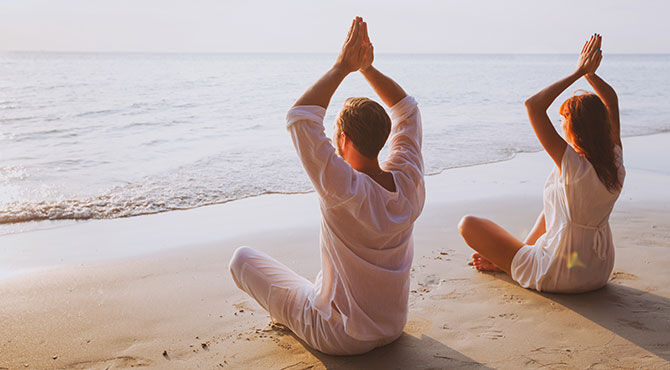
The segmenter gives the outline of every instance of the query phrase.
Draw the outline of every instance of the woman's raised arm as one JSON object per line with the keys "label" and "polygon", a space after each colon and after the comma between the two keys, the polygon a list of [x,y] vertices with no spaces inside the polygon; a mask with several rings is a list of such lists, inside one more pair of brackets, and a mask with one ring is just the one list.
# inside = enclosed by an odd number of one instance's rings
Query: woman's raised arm
{"label": "woman's raised arm", "polygon": [[562,159],[567,143],[558,133],[551,122],[546,111],[555,99],[565,90],[577,80],[591,71],[595,72],[600,60],[600,52],[597,46],[597,36],[594,34],[586,43],[581,51],[578,63],[577,68],[572,74],[550,85],[526,100],[525,105],[530,122],[541,144],[560,169]]}
{"label": "woman's raised arm", "polygon": [[[585,78],[592,87],[603,102],[606,107],[608,112],[608,116],[611,127],[613,139],[615,143],[621,146],[620,129],[620,122],[618,100],[617,94],[613,88],[599,76],[594,73],[586,73]],[[599,38],[598,46],[600,49],[601,38]]]}

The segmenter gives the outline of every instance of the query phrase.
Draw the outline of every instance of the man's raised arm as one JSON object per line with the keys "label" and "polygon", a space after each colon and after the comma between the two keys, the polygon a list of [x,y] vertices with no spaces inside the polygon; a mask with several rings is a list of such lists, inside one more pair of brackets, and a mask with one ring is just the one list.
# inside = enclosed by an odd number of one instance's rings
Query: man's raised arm
{"label": "man's raised arm", "polygon": [[393,107],[395,105],[407,96],[406,92],[394,81],[389,77],[385,75],[372,66],[369,67],[361,71],[365,78],[385,104],[389,107]]}
{"label": "man's raised arm", "polygon": [[326,109],[332,96],[343,80],[349,73],[354,72],[371,64],[372,52],[372,47],[368,39],[366,42],[366,25],[360,17],[356,17],[353,21],[346,40],[342,49],[333,67],[303,94],[296,102],[293,106],[313,105],[320,106]]}
{"label": "man's raised arm", "polygon": [[354,192],[352,186],[355,175],[352,167],[339,156],[324,131],[323,121],[327,107],[334,92],[345,77],[350,73],[368,66],[371,59],[371,45],[364,44],[361,31],[364,26],[363,20],[357,17],[352,24],[343,47],[333,67],[300,97],[287,115],[287,127],[301,162],[315,189],[325,204],[330,205],[338,204],[351,197]]}
{"label": "man's raised arm", "polygon": [[[359,69],[365,78],[381,99],[389,108],[392,107],[407,96],[406,92],[394,81],[389,77],[385,75],[372,66],[372,59],[371,57],[369,66]],[[363,43],[371,45],[367,30],[367,26],[364,22],[363,27]],[[372,46],[370,46],[372,52]]]}

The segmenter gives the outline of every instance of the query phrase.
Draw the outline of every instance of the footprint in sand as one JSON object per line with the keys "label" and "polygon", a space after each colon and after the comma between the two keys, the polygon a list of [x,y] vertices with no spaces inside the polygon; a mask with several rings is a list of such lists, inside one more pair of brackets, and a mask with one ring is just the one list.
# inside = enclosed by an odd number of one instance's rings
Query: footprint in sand
{"label": "footprint in sand", "polygon": [[452,291],[446,294],[439,294],[431,295],[428,299],[440,301],[443,300],[454,300],[461,299],[472,293],[466,292],[461,292],[454,290],[452,290]]}
{"label": "footprint in sand", "polygon": [[423,278],[421,282],[419,282],[419,285],[428,286],[435,286],[440,284],[440,277],[435,274],[430,274]]}
{"label": "footprint in sand", "polygon": [[610,278],[610,281],[615,282],[629,280],[637,280],[638,278],[636,275],[622,271],[617,271],[613,272]]}
{"label": "footprint in sand", "polygon": [[511,294],[504,294],[502,297],[502,302],[505,303],[513,303],[522,304],[526,302],[527,301],[523,298],[517,295]]}
{"label": "footprint in sand", "polygon": [[466,278],[451,278],[446,280],[449,282],[456,283],[458,283],[468,282],[472,279]]}
{"label": "footprint in sand", "polygon": [[427,258],[431,258],[435,260],[446,261],[451,261],[450,255],[451,257],[455,252],[455,250],[451,249],[443,249],[441,250],[433,251],[434,255],[433,257],[425,256]]}
{"label": "footprint in sand", "polygon": [[417,283],[418,287],[415,289],[411,289],[411,293],[417,294],[422,293],[427,293],[431,291],[433,287],[440,284],[440,279],[438,275],[434,274],[431,274],[426,276]]}
{"label": "footprint in sand", "polygon": [[121,356],[116,358],[94,361],[87,361],[72,363],[65,366],[65,368],[74,369],[106,368],[104,369],[115,368],[126,368],[147,366],[151,365],[151,360],[129,356]]}
{"label": "footprint in sand", "polygon": [[633,328],[638,330],[645,331],[652,331],[642,323],[638,321],[636,321],[625,319],[617,319],[617,323],[621,325]]}
{"label": "footprint in sand", "polygon": [[486,338],[491,340],[495,340],[499,339],[504,338],[504,333],[500,330],[495,329],[491,326],[487,325],[483,325],[477,326],[471,328],[470,330],[474,331],[476,336]]}
{"label": "footprint in sand", "polygon": [[515,313],[503,313],[498,315],[497,316],[497,317],[510,320],[517,320],[519,316]]}
{"label": "footprint in sand", "polygon": [[486,338],[493,340],[504,338],[503,332],[499,330],[490,330],[481,334],[480,336]]}

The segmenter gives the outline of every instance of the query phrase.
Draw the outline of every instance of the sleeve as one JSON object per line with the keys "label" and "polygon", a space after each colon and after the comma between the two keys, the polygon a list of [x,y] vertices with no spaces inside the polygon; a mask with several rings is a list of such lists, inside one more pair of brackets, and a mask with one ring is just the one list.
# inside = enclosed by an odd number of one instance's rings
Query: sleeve
{"label": "sleeve", "polygon": [[356,187],[360,185],[356,173],[336,152],[330,140],[325,133],[323,123],[326,111],[322,106],[297,106],[288,111],[287,118],[287,127],[297,153],[306,172],[318,195],[325,204],[331,207],[346,201],[356,195]]}
{"label": "sleeve", "polygon": [[590,164],[587,159],[582,157],[568,144],[565,149],[561,163],[561,176],[565,183],[575,183],[585,175],[588,171]]}
{"label": "sleeve", "polygon": [[421,117],[416,100],[412,96],[407,96],[391,108],[392,128],[389,141],[390,153],[389,157],[390,161],[395,163],[402,162],[413,165],[423,175],[423,160],[421,152],[422,142],[422,126]]}

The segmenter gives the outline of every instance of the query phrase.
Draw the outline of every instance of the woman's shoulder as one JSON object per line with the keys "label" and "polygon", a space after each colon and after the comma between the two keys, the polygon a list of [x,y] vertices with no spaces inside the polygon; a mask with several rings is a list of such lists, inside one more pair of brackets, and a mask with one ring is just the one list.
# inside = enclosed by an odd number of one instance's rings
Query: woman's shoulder
{"label": "woman's shoulder", "polygon": [[566,178],[573,178],[582,174],[587,171],[592,167],[588,159],[576,151],[571,145],[567,145],[562,159],[561,168],[561,175]]}

